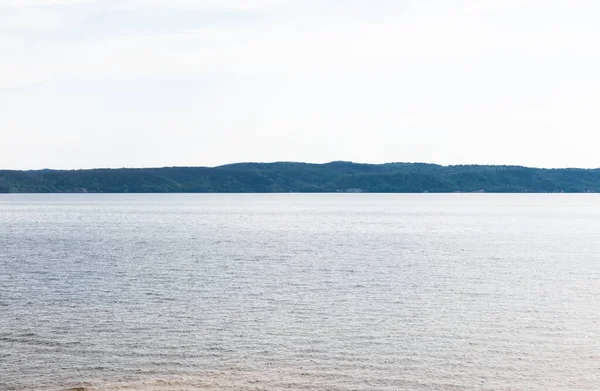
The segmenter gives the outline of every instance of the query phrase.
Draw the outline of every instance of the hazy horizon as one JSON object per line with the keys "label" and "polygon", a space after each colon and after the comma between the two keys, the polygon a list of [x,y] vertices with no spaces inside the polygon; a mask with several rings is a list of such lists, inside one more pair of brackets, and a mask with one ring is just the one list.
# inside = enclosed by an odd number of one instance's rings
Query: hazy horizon
{"label": "hazy horizon", "polygon": [[6,61],[0,62],[0,89],[1,169],[58,169],[183,166],[217,166],[236,161],[304,161],[322,163],[333,160],[366,162],[417,161],[451,164],[514,165],[549,168],[567,167],[600,168],[597,151],[600,95],[600,52],[594,49],[600,39],[600,3],[588,0],[575,3],[564,0],[461,0],[457,2],[392,0],[359,1],[275,0],[5,0],[0,3],[0,48]]}
{"label": "hazy horizon", "polygon": [[398,161],[394,162],[372,163],[355,161],[337,160],[333,160],[322,162],[310,162],[300,161],[282,160],[280,161],[244,161],[232,162],[216,165],[193,165],[183,166],[174,165],[156,166],[134,166],[112,167],[106,167],[64,168],[43,167],[39,168],[21,169],[7,169],[0,167],[0,171],[41,171],[45,170],[60,171],[95,170],[101,170],[108,169],[112,170],[129,169],[151,169],[174,168],[216,168],[226,166],[241,164],[268,164],[289,163],[315,165],[322,165],[339,162],[357,164],[377,165],[396,164],[416,164],[435,165],[444,167],[459,166],[492,166],[521,167],[535,169],[575,169],[598,170],[600,167],[550,167],[528,166],[516,164],[483,164],[471,163],[449,164],[440,164],[433,162],[406,162]]}

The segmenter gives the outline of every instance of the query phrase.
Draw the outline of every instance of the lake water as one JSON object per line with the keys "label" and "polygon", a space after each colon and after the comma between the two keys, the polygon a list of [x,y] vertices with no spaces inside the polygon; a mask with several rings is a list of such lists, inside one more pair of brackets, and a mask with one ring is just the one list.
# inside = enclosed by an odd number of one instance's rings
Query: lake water
{"label": "lake water", "polygon": [[0,391],[61,390],[78,387],[88,390],[600,390],[600,195],[496,195],[492,194],[400,195],[352,194],[144,195],[87,195],[0,195]]}

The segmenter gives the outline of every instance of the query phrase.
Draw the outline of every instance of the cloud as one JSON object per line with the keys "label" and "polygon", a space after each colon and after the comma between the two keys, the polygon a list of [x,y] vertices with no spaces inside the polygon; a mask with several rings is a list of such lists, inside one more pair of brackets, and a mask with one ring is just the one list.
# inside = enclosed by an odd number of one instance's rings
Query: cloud
{"label": "cloud", "polygon": [[24,8],[17,8],[13,9],[8,9],[4,10],[0,9],[0,31],[8,34],[29,33],[33,31],[48,30],[60,28],[61,22],[61,15],[57,12],[35,8],[30,9]]}
{"label": "cloud", "polygon": [[[310,1],[300,2],[277,0],[170,0],[124,0],[118,4],[141,7],[150,13],[131,13],[122,9],[96,15],[91,4],[87,14],[78,18],[88,22],[73,23],[86,30],[71,32],[80,38],[74,41],[66,30],[58,37],[5,36],[0,42],[0,47],[13,61],[0,63],[0,86],[48,80],[121,77],[126,75],[211,73],[268,73],[287,74],[294,78],[298,75],[344,74],[348,76],[382,72],[396,78],[412,73],[424,76],[429,71],[431,81],[450,74],[484,81],[491,76],[510,83],[530,75],[530,79],[520,83],[530,83],[548,75],[549,63],[568,69],[585,57],[587,64],[598,64],[599,58],[592,48],[600,36],[587,16],[577,19],[574,15],[587,14],[580,9],[574,11],[564,2],[559,1],[542,8],[539,1],[524,3],[510,0],[506,3],[463,1],[463,8],[445,3],[420,4],[410,8],[397,6],[395,2],[378,1],[366,6],[345,7],[337,5],[324,7]],[[270,15],[265,19],[233,19],[226,23],[212,21],[206,12],[215,7],[226,7],[234,13],[260,9]],[[68,19],[78,17],[52,11],[38,15],[38,27],[64,29]],[[189,23],[179,14],[150,11],[154,7],[195,8]],[[394,17],[383,17],[375,23],[363,15],[367,7],[371,12]],[[92,20],[112,19],[93,27]],[[164,24],[152,24],[158,14]],[[31,23],[13,19],[14,25]],[[545,19],[555,19],[555,25],[546,24]],[[128,26],[124,30],[115,29],[115,25]],[[532,23],[543,17],[543,24]],[[599,8],[590,3],[589,9]],[[38,2],[27,0],[30,5]]]}
{"label": "cloud", "polygon": [[7,8],[22,8],[43,7],[47,7],[68,6],[77,5],[96,2],[98,0],[4,0],[0,5],[0,9]]}
{"label": "cloud", "polygon": [[[495,7],[494,2],[464,2],[469,7],[462,7],[424,4],[408,9],[384,1],[371,4],[369,9],[395,16],[374,22],[363,17],[365,7],[319,6],[312,2],[303,3],[279,0],[169,0],[127,0],[116,2],[103,2],[103,13],[112,6],[140,7],[149,13],[134,13],[119,8],[98,15],[91,1],[75,15],[53,9],[20,10],[20,17],[12,15],[13,28],[65,29],[59,37],[9,37],[4,43],[4,51],[13,61],[0,64],[0,85],[66,78],[98,78],[132,74],[221,72],[298,73],[404,72],[411,72],[420,67],[425,69],[442,60],[446,69],[480,66],[491,71],[510,70],[518,64],[525,71],[549,61],[566,61],[563,56],[595,56],[592,48],[599,34],[587,34],[580,23],[574,24],[566,17],[574,12],[560,2],[554,4],[552,15],[563,22],[550,29],[521,22],[539,17],[539,9],[514,2]],[[226,8],[235,13],[262,10],[270,15],[269,19],[248,20],[236,19],[226,23],[209,20],[215,15],[203,13],[216,8]],[[151,11],[157,7],[182,10],[188,7],[198,13],[186,23],[182,15]],[[83,1],[51,1],[64,6],[87,3]],[[32,6],[43,2],[28,0],[24,4]],[[69,34],[68,23],[78,26]],[[153,24],[159,15],[162,24]],[[109,18],[105,23],[93,22]],[[93,35],[89,35],[92,28],[96,29]]]}
{"label": "cloud", "polygon": [[157,8],[174,8],[197,9],[233,9],[235,10],[266,9],[282,5],[291,0],[171,0],[167,1],[161,0],[126,0],[121,3],[125,6],[154,7]]}
{"label": "cloud", "polygon": [[[0,83],[0,99],[7,110],[0,127],[20,132],[24,146],[32,139],[62,146],[59,136],[42,137],[46,131],[69,136],[75,150],[84,137],[104,138],[107,151],[114,147],[114,136],[123,133],[123,154],[114,160],[115,165],[196,164],[199,154],[213,163],[242,159],[283,159],[426,160],[450,163],[486,161],[509,162],[495,150],[516,151],[515,140],[523,142],[521,158],[528,159],[527,151],[538,151],[538,140],[558,139],[568,131],[585,140],[585,132],[599,127],[595,109],[600,101],[600,57],[595,49],[600,33],[595,17],[600,10],[600,4],[587,0],[574,4],[565,0],[482,0],[438,1],[358,0],[336,1],[304,0],[127,0],[76,1],[58,0],[0,0]],[[158,145],[171,141],[183,144],[173,156],[162,150],[144,149],[145,160],[127,163],[127,150],[142,151],[132,140],[147,139]],[[558,142],[546,149],[545,161],[524,160],[511,162],[551,165],[561,148]],[[40,150],[15,159],[26,159],[53,152],[40,141]],[[103,163],[109,154],[98,152],[94,165]],[[88,140],[85,154],[92,153],[98,144]],[[165,160],[157,164],[154,155],[165,153]],[[255,141],[259,138],[272,140],[273,145]],[[461,145],[467,139],[477,147]]]}
{"label": "cloud", "polygon": [[101,0],[103,1],[95,0],[4,0],[0,5],[0,9],[21,8],[41,8],[75,6],[90,4],[100,5],[104,7],[120,9],[129,8],[145,8],[208,9],[230,9],[235,10],[264,9],[270,8],[284,4],[291,0]]}

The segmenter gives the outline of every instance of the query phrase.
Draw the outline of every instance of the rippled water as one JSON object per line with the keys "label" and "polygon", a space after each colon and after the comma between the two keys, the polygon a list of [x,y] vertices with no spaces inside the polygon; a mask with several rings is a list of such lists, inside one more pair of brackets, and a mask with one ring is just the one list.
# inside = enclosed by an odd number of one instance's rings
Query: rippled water
{"label": "rippled water", "polygon": [[581,390],[600,390],[600,197],[596,195],[453,195],[282,194],[272,195],[0,195],[0,390],[62,390],[72,388],[95,390]]}

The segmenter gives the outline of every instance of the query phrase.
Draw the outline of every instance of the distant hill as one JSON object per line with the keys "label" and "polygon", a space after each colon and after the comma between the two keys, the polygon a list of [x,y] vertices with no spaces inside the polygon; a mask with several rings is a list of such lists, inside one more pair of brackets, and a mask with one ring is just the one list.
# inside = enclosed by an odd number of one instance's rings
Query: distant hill
{"label": "distant hill", "polygon": [[197,193],[310,192],[375,192],[398,193],[423,192],[496,192],[507,193],[530,192],[600,192],[600,169],[544,169],[515,166],[490,166],[472,165],[442,166],[433,164],[413,163],[363,164],[338,161],[325,164],[314,164],[290,162],[264,163],[240,163],[214,167],[176,167],[131,169],[45,170],[23,171],[0,170],[0,193],[74,193],[79,192],[102,193],[125,193],[184,192]]}

